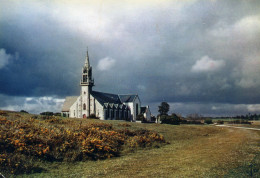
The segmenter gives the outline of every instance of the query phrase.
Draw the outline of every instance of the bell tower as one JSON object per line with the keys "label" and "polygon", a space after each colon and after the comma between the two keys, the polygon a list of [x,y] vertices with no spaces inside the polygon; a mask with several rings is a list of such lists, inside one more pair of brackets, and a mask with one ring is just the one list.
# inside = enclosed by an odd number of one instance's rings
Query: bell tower
{"label": "bell tower", "polygon": [[89,60],[88,49],[87,52],[85,63],[83,68],[82,69],[82,77],[80,82],[81,90],[81,109],[82,117],[89,117],[90,115],[90,93],[92,92],[92,88],[94,85],[94,79],[92,79],[92,68],[90,65]]}

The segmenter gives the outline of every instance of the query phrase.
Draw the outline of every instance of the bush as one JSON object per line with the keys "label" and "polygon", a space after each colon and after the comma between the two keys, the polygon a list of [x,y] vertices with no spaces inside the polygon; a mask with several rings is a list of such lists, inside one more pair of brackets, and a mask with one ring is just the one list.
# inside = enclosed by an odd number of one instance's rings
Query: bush
{"label": "bush", "polygon": [[[26,118],[13,120],[8,120],[6,117],[0,116],[0,167],[1,173],[8,174],[12,173],[13,174],[28,173],[34,171],[40,170],[43,168],[38,168],[36,164],[32,164],[36,161],[46,161],[50,162],[55,161],[65,161],[69,162],[78,161],[104,159],[119,156],[123,150],[129,148],[132,150],[145,147],[150,147],[156,144],[157,146],[165,143],[164,137],[156,132],[142,129],[143,130],[131,130],[124,128],[120,130],[113,128],[112,124],[100,123],[91,124],[85,121],[84,123],[75,121],[65,120],[52,116],[44,116],[49,118],[42,121],[33,118],[27,119]],[[125,123],[124,127],[129,127]]]}
{"label": "bush", "polygon": [[151,122],[155,122],[156,121],[156,117],[154,116],[151,117]]}
{"label": "bush", "polygon": [[61,116],[61,113],[59,112],[55,113],[54,112],[54,116]]}
{"label": "bush", "polygon": [[242,120],[244,119],[240,120],[227,121],[228,124],[250,124],[252,123],[247,120]]}
{"label": "bush", "polygon": [[89,119],[98,119],[100,118],[95,116],[97,115],[93,114],[90,114],[88,118]]}
{"label": "bush", "polygon": [[165,115],[160,116],[161,123],[164,124],[165,124],[180,125],[181,121],[180,117],[179,117],[175,114],[173,114],[169,116]]}
{"label": "bush", "polygon": [[217,124],[224,124],[224,121],[223,120],[219,120],[218,119]]}
{"label": "bush", "polygon": [[55,115],[54,114],[53,112],[43,112],[41,113],[40,114],[40,115],[51,116]]}
{"label": "bush", "polygon": [[20,112],[24,113],[28,113],[28,112],[24,110],[20,110]]}
{"label": "bush", "polygon": [[137,114],[136,120],[138,121],[145,122],[146,120],[143,114],[139,114],[138,116]]}
{"label": "bush", "polygon": [[201,121],[197,120],[186,120],[182,119],[181,122],[181,124],[193,124],[198,125],[203,124]]}
{"label": "bush", "polygon": [[212,119],[208,118],[204,120],[204,123],[208,124],[212,124],[212,122],[213,124]]}
{"label": "bush", "polygon": [[3,111],[0,111],[0,116],[8,116],[7,112]]}

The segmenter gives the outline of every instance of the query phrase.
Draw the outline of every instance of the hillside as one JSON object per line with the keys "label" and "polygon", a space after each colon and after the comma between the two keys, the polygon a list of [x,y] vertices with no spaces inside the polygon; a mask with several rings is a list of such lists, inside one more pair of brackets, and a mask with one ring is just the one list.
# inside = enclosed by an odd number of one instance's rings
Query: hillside
{"label": "hillside", "polygon": [[[8,113],[0,115],[1,121],[1,135],[3,135],[4,130],[7,125],[2,124],[8,121],[15,125],[23,123],[24,131],[29,128],[30,132],[26,133],[21,133],[15,136],[21,140],[15,144],[19,144],[26,134],[38,133],[37,144],[39,147],[41,141],[48,140],[41,148],[36,151],[31,149],[31,153],[38,154],[41,150],[41,155],[27,160],[28,165],[35,166],[34,173],[27,174],[26,176],[31,176],[44,177],[48,176],[55,177],[119,177],[151,177],[204,177],[235,176],[240,175],[242,177],[250,176],[250,174],[259,175],[259,150],[260,132],[256,131],[239,129],[225,128],[220,128],[212,126],[196,125],[183,125],[179,126],[152,124],[143,124],[118,121],[85,120],[79,119],[47,118],[21,113]],[[92,139],[88,144],[87,151],[92,151],[93,154],[77,157],[80,152],[80,147],[73,145],[80,137],[83,130],[88,130]],[[51,148],[56,148],[60,149],[64,147],[65,151],[56,152]],[[106,144],[102,147],[101,138],[106,138]],[[58,137],[53,137],[51,133],[60,134]],[[103,147],[112,144],[108,150]],[[6,151],[1,146],[1,154]],[[79,134],[75,140],[72,135]],[[24,156],[18,149],[16,152]],[[4,168],[1,166],[1,174]],[[47,134],[43,137],[41,133]],[[112,137],[105,137],[110,134]],[[3,142],[3,136],[0,141]],[[49,153],[51,156],[45,156]],[[32,125],[34,129],[32,133]],[[23,175],[19,174],[18,177]]]}

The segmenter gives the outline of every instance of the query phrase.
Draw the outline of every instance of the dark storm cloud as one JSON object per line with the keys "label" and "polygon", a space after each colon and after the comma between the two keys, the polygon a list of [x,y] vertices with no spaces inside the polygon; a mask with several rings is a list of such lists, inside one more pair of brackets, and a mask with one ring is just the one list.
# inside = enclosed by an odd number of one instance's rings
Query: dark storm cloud
{"label": "dark storm cloud", "polygon": [[[0,50],[4,51],[5,59],[1,59],[0,64],[5,64],[0,70],[0,94],[7,96],[35,97],[52,96],[63,98],[68,95],[78,95],[81,68],[84,62],[86,47],[89,46],[89,53],[96,85],[95,90],[116,93],[139,93],[143,104],[159,103],[161,101],[167,101],[171,103],[180,103],[176,109],[180,112],[186,113],[184,110],[209,114],[228,113],[222,109],[211,109],[230,104],[230,111],[248,111],[252,108],[251,104],[259,104],[260,98],[260,60],[259,56],[260,40],[260,6],[259,1],[226,1],[222,0],[208,1],[172,1],[144,3],[136,3],[113,1],[100,3],[87,3],[83,2],[67,3],[63,1],[46,2],[34,1],[26,1],[22,3],[14,1],[1,1],[0,18],[1,33],[0,38]],[[1,103],[1,107],[9,105],[7,99]],[[8,56],[20,56],[8,59],[8,63],[5,63]],[[243,109],[235,106],[243,104]],[[156,106],[152,109],[156,113]]]}

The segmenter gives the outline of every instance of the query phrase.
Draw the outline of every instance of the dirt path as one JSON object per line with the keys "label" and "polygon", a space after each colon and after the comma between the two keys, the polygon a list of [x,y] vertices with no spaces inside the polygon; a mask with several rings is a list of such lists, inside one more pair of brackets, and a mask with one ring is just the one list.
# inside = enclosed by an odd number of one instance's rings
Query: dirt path
{"label": "dirt path", "polygon": [[256,128],[244,127],[240,127],[225,125],[215,125],[218,127],[227,127],[236,128],[240,128],[244,129],[253,130],[260,131],[260,129]]}

